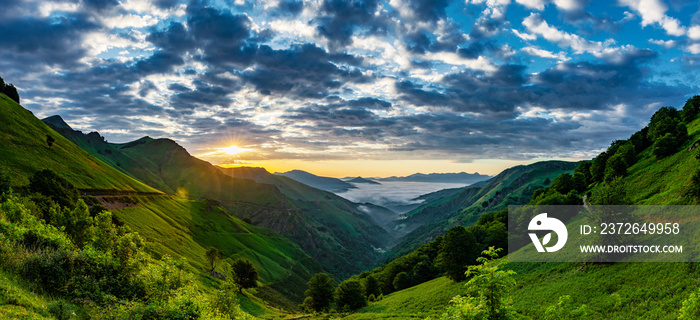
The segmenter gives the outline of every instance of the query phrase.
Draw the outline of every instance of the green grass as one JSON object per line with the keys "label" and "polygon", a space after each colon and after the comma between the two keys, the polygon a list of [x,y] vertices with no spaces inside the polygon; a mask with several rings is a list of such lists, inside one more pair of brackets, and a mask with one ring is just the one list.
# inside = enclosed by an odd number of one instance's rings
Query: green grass
{"label": "green grass", "polygon": [[[303,283],[314,274],[321,271],[321,266],[298,246],[280,235],[267,229],[250,225],[237,218],[230,215],[213,201],[193,201],[172,196],[139,197],[139,206],[114,211],[115,215],[140,234],[148,243],[148,250],[157,257],[167,254],[174,257],[185,257],[194,273],[200,274],[202,279],[211,286],[219,286],[207,276],[210,268],[204,254],[207,248],[214,247],[222,249],[225,254],[225,262],[229,264],[238,258],[245,258],[251,261],[259,271],[261,283],[272,287],[285,293],[287,301],[282,301],[289,306],[290,300],[299,302],[302,298],[304,287],[284,285]],[[228,273],[228,270],[218,267],[219,272]]]}
{"label": "green grass", "polygon": [[[38,119],[29,111],[23,108],[4,95],[0,93],[0,116],[3,128],[0,134],[0,166],[10,175],[12,186],[28,185],[29,178],[34,172],[48,168],[70,181],[79,188],[116,189],[155,192],[156,190],[122,173],[86,152],[50,128]],[[46,142],[46,135],[51,135],[55,140],[53,146],[49,148]]]}
{"label": "green grass", "polygon": [[57,302],[39,294],[32,292],[24,282],[19,280],[12,274],[0,270],[0,319],[55,319],[49,312],[49,307]]}

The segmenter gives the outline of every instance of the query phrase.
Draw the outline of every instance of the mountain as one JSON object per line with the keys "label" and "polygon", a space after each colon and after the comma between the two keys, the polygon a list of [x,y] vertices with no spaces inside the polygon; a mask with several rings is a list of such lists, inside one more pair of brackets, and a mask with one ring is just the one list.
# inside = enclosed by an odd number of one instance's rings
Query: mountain
{"label": "mountain", "polygon": [[[576,313],[584,319],[660,319],[697,318],[697,312],[688,317],[689,306],[696,305],[698,292],[697,278],[700,274],[697,262],[672,263],[600,263],[590,262],[542,263],[510,263],[505,268],[514,272],[511,276],[516,284],[511,293],[513,311],[519,314],[514,318],[533,319],[573,317]],[[587,196],[589,200],[612,204],[629,203],[636,205],[697,205],[700,201],[700,173],[697,147],[700,143],[700,121],[696,115],[684,119],[689,137],[667,155],[655,153],[655,141],[650,141],[645,128],[636,133],[628,140],[619,140],[612,143],[610,148],[591,161],[579,163],[575,175],[586,180],[582,189],[562,190],[577,197]],[[463,283],[456,283],[440,277],[388,295],[383,299],[357,311],[356,315],[367,318],[439,317],[448,307],[457,308],[450,300],[457,294],[463,294]],[[614,180],[605,182],[604,176],[585,175],[595,171],[589,169],[598,159],[615,156],[627,142],[632,142],[634,152],[625,165],[626,170]],[[537,192],[536,202],[565,197],[559,190],[556,181],[566,181],[567,175],[560,175],[552,179],[552,185]],[[677,219],[689,230],[696,226],[698,217],[680,215]],[[643,215],[640,222],[660,221],[658,217]],[[604,167],[597,169],[603,172],[613,162],[601,161]],[[399,261],[408,255],[393,261]],[[700,106],[696,105],[696,113]]]}
{"label": "mountain", "polygon": [[95,156],[149,185],[170,193],[193,199],[212,199],[218,201],[222,207],[240,219],[249,219],[253,224],[273,230],[290,239],[320,263],[326,271],[340,278],[356,273],[372,266],[381,258],[381,252],[393,243],[393,237],[355,204],[327,192],[313,188],[286,177],[273,175],[261,168],[239,168],[223,169],[192,156],[182,147],[172,140],[145,137],[132,142],[119,144],[108,143],[96,132],[87,134],[67,128],[55,128],[62,134]]}
{"label": "mountain", "polygon": [[[0,94],[0,119],[4,119],[0,131],[0,169],[10,173],[11,185],[21,187],[28,184],[28,178],[38,170],[51,169],[74,185],[83,189],[82,197],[91,207],[99,203],[111,210],[119,224],[124,224],[140,234],[144,238],[147,251],[156,258],[167,254],[174,258],[186,258],[188,270],[199,275],[205,285],[212,285],[204,252],[211,247],[218,247],[225,252],[224,260],[230,263],[237,257],[249,258],[260,272],[260,282],[264,285],[257,289],[257,295],[280,297],[278,307],[293,309],[303,299],[304,285],[313,274],[323,271],[321,265],[297,245],[273,231],[260,227],[253,226],[230,214],[220,203],[210,200],[191,200],[178,196],[167,195],[108,165],[102,158],[112,161],[105,150],[111,150],[113,155],[121,154],[118,160],[136,161],[128,157],[129,148],[120,149],[123,145],[109,145],[97,134],[72,134],[71,138],[84,137],[78,141],[94,150],[101,150],[103,154],[92,155],[49,127],[28,111]],[[222,178],[231,181],[221,185],[237,187],[241,197],[250,197],[263,191],[276,192],[275,186],[261,185],[249,180],[236,180],[220,173]],[[251,295],[239,297],[248,311],[255,313],[268,308],[259,298]],[[68,133],[73,130],[59,117],[52,117],[47,121],[63,132]],[[54,137],[53,145],[49,148],[45,140],[46,134]],[[137,145],[155,143],[154,139],[141,139]]]}
{"label": "mountain", "polygon": [[345,181],[351,183],[356,184],[360,183],[365,184],[371,184],[378,185],[382,184],[378,182],[373,180],[363,178],[358,176],[359,177],[354,178],[350,180],[347,180]]}
{"label": "mountain", "polygon": [[394,229],[403,234],[399,242],[390,252],[390,256],[398,256],[409,252],[440,235],[452,226],[474,224],[482,213],[501,209],[513,204],[527,204],[535,190],[542,187],[562,173],[572,172],[579,163],[574,162],[554,161],[545,161],[527,165],[521,165],[507,169],[491,179],[462,189],[450,196],[434,200],[404,214],[402,219],[398,220],[394,223]]}
{"label": "mountain", "polygon": [[318,176],[301,170],[293,170],[282,173],[273,173],[276,175],[284,176],[305,184],[315,188],[335,193],[339,193],[344,192],[350,189],[356,188],[354,185],[336,178]]}
{"label": "mountain", "polygon": [[[360,264],[368,268],[381,257],[381,252],[393,244],[394,237],[388,232],[392,229],[385,230],[380,227],[389,225],[390,216],[395,218],[396,214],[385,208],[375,205],[354,203],[327,191],[317,189],[285,176],[271,174],[262,168],[233,167],[231,168],[221,168],[222,172],[233,177],[252,179],[260,183],[275,185],[283,194],[287,196],[296,207],[302,209],[306,223],[313,224],[318,233],[314,241],[319,242],[328,249],[317,255],[313,255],[325,266],[334,266],[333,270],[340,270],[340,263],[351,263]],[[273,218],[266,214],[260,214],[249,217],[255,224],[268,227],[292,238],[298,237],[298,230],[290,230],[286,224],[279,224],[279,218]],[[305,237],[297,240],[304,243],[312,240]]]}
{"label": "mountain", "polygon": [[448,183],[458,183],[468,185],[491,178],[490,176],[477,173],[469,174],[471,173],[460,172],[462,173],[433,173],[427,174],[417,173],[403,177],[392,176],[392,177],[381,178],[375,179],[379,181],[391,181],[414,182]]}
{"label": "mountain", "polygon": [[[93,156],[62,136],[37,118],[30,112],[5,95],[0,94],[0,118],[2,122],[0,138],[0,167],[10,176],[12,185],[27,185],[30,177],[37,171],[45,169],[52,169],[60,176],[70,181],[77,187],[83,189],[115,189],[142,192],[157,192],[159,191],[133,178],[123,174],[97,157]],[[49,136],[53,140],[52,145],[48,144]]]}

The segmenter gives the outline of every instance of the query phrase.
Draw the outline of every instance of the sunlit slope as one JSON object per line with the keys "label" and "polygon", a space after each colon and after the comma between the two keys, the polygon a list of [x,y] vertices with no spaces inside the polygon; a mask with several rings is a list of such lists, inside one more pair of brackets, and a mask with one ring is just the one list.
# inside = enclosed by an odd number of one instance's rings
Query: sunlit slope
{"label": "sunlit slope", "polygon": [[324,269],[337,277],[345,277],[374,266],[382,253],[374,249],[385,247],[390,241],[388,233],[376,224],[354,204],[327,192],[312,188],[287,178],[274,176],[265,171],[262,179],[258,179],[259,174],[252,173],[233,177],[222,172],[220,168],[192,156],[181,146],[171,139],[154,139],[145,137],[129,143],[117,144],[108,143],[96,133],[85,134],[73,130],[58,117],[44,119],[66,136],[95,156],[102,158],[124,172],[148,184],[173,194],[192,199],[214,199],[236,217],[249,219],[256,225],[271,229],[289,238],[321,263]]}
{"label": "sunlit slope", "polygon": [[396,222],[395,228],[405,233],[400,242],[391,252],[391,256],[399,256],[407,253],[443,234],[450,228],[457,225],[473,225],[482,213],[503,209],[509,205],[522,204],[527,204],[535,190],[545,186],[560,174],[572,172],[579,163],[574,162],[556,161],[544,161],[528,165],[517,166],[507,169],[488,181],[479,183],[474,187],[468,187],[456,194],[430,202],[405,214],[406,218]]}
{"label": "sunlit slope", "polygon": [[[78,188],[93,189],[113,189],[152,192],[158,191],[126,175],[88,153],[50,128],[30,112],[19,105],[5,95],[0,94],[0,165],[11,177],[13,185],[27,185],[30,177],[34,172],[45,169],[50,169],[70,181]],[[50,148],[47,143],[47,134],[55,140]]]}
{"label": "sunlit slope", "polygon": [[[250,225],[229,214],[214,200],[193,201],[172,196],[138,197],[139,206],[113,210],[116,216],[134,229],[147,241],[148,249],[157,256],[166,254],[176,257],[185,257],[196,273],[208,274],[210,267],[204,255],[206,250],[211,247],[220,248],[225,254],[225,259],[229,264],[238,258],[246,258],[254,263],[259,272],[262,282],[287,295],[290,300],[299,301],[305,289],[297,284],[304,283],[314,274],[322,271],[321,266],[297,245],[276,233],[267,229]],[[228,271],[218,268],[219,272],[225,273]]]}

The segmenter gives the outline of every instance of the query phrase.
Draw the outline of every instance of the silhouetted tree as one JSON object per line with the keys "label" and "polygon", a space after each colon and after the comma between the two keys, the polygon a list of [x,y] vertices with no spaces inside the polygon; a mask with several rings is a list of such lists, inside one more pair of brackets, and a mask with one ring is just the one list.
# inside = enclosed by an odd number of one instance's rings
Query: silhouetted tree
{"label": "silhouetted tree", "polygon": [[250,288],[257,287],[257,282],[259,277],[257,269],[254,266],[248,259],[239,258],[233,262],[232,267],[234,281],[242,288]]}
{"label": "silhouetted tree", "polygon": [[46,137],[46,142],[49,148],[51,148],[55,141],[55,140],[52,136],[47,134]]}

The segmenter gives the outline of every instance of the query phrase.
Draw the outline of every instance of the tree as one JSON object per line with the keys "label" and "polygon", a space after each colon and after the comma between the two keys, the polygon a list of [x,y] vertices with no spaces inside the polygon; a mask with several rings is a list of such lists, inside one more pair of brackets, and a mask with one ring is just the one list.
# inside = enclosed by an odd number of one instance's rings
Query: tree
{"label": "tree", "polygon": [[605,170],[605,166],[609,156],[608,152],[603,152],[597,156],[592,160],[590,168],[590,177],[591,183],[596,182],[602,182],[604,177]]}
{"label": "tree", "polygon": [[399,272],[395,277],[392,284],[397,291],[405,289],[411,286],[411,279],[408,273],[406,272]]}
{"label": "tree", "polygon": [[358,280],[353,279],[349,279],[341,283],[336,289],[336,293],[337,299],[336,303],[338,309],[343,310],[356,310],[363,307],[367,305],[367,301],[364,295],[364,290],[361,284]]}
{"label": "tree", "polygon": [[0,93],[3,93],[19,104],[20,102],[20,98],[16,88],[13,84],[6,84],[2,78],[0,78]]}
{"label": "tree", "polygon": [[573,177],[575,178],[578,173],[582,178],[583,176],[584,191],[591,182],[591,175],[590,171],[591,163],[590,161],[582,161],[579,165],[574,171]]}
{"label": "tree", "polygon": [[652,145],[652,141],[648,137],[648,132],[649,128],[647,126],[632,135],[629,140],[634,146],[636,155],[640,153]]}
{"label": "tree", "polygon": [[476,293],[484,302],[490,319],[502,319],[509,318],[510,312],[510,290],[514,287],[516,283],[512,276],[516,273],[511,270],[502,270],[508,262],[506,259],[498,259],[498,252],[503,250],[491,247],[481,253],[484,255],[476,260],[481,264],[470,266],[466,273],[467,277],[472,277],[466,285],[471,291]]}
{"label": "tree", "polygon": [[51,148],[53,144],[55,141],[55,140],[52,136],[47,134],[46,137],[46,142],[49,148]]}
{"label": "tree", "polygon": [[364,280],[365,295],[368,297],[373,294],[376,298],[377,297],[382,294],[381,293],[381,289],[378,281],[376,277],[375,276],[370,274]]}
{"label": "tree", "polygon": [[512,276],[516,273],[512,270],[504,271],[504,267],[508,263],[506,259],[497,259],[498,253],[501,249],[490,248],[482,252],[483,256],[478,258],[479,265],[470,266],[466,273],[467,277],[471,277],[466,285],[470,293],[470,297],[457,296],[452,299],[446,313],[442,315],[441,319],[511,319],[513,316],[513,309],[511,305],[510,292],[516,283]]}
{"label": "tree", "polygon": [[574,182],[570,173],[560,174],[557,178],[555,178],[550,187],[559,193],[563,194],[567,194],[569,192],[574,189]]}
{"label": "tree", "polygon": [[689,123],[695,119],[700,111],[700,95],[697,95],[687,100],[681,112],[684,123]]}
{"label": "tree", "polygon": [[254,266],[248,259],[239,258],[233,262],[231,267],[233,272],[232,276],[235,283],[239,285],[242,288],[250,288],[257,287],[257,282],[259,277],[257,269]]}
{"label": "tree", "polygon": [[608,182],[617,177],[624,177],[627,173],[627,164],[624,159],[620,154],[616,154],[609,158],[606,164],[605,175],[604,181]]}
{"label": "tree", "polygon": [[308,282],[309,289],[305,290],[306,301],[303,303],[315,311],[323,311],[328,309],[330,305],[334,300],[335,285],[332,278],[330,278],[326,273],[317,273]]}
{"label": "tree", "polygon": [[636,154],[634,146],[632,142],[628,141],[620,146],[617,150],[615,154],[616,155],[620,156],[624,161],[627,167],[629,167],[633,165],[636,161]]}
{"label": "tree", "polygon": [[216,266],[217,263],[225,256],[222,250],[218,249],[220,248],[211,247],[205,252],[205,256],[211,267],[210,272],[211,273],[215,270]]}
{"label": "tree", "polygon": [[30,179],[29,187],[30,191],[39,193],[49,197],[59,205],[73,209],[79,197],[78,190],[68,181],[59,176],[53,171],[48,169],[44,169],[35,173]]}
{"label": "tree", "polygon": [[436,267],[445,273],[448,278],[456,282],[465,280],[464,272],[467,270],[467,266],[475,263],[476,259],[479,255],[479,251],[475,237],[472,233],[467,231],[464,227],[458,226],[449,230],[442,240],[442,244],[435,263]]}
{"label": "tree", "polygon": [[655,142],[653,146],[652,153],[658,158],[662,158],[670,155],[674,153],[678,148],[679,144],[679,140],[670,133],[667,134],[660,138]]}

